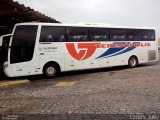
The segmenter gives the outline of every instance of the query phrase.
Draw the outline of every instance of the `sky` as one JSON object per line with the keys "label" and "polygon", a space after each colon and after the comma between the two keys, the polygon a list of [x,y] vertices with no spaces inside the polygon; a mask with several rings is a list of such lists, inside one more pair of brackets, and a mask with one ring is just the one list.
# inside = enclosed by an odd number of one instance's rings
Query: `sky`
{"label": "sky", "polygon": [[156,29],[156,34],[160,39],[160,0],[15,0],[13,1],[17,1],[21,4],[24,4],[27,8],[28,6],[32,8],[36,11],[38,11],[63,23],[103,23],[121,26],[137,26],[142,27],[146,26],[148,27],[152,27]]}

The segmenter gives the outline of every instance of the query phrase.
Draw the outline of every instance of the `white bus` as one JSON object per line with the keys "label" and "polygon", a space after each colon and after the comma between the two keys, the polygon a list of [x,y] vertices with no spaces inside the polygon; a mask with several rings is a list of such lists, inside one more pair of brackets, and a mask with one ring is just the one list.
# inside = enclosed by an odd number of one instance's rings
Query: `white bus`
{"label": "white bus", "polygon": [[6,36],[10,36],[10,41],[8,49],[8,56],[5,61],[3,66],[5,74],[9,77],[26,76],[32,75],[43,74],[48,77],[52,77],[61,72],[79,70],[99,68],[115,66],[119,66],[128,65],[133,68],[139,64],[157,61],[158,59],[158,47],[157,42],[155,38],[155,30],[150,28],[127,27],[96,25],[81,25],[49,23],[21,23],[15,25],[12,34],[3,36],[2,37],[3,40]]}

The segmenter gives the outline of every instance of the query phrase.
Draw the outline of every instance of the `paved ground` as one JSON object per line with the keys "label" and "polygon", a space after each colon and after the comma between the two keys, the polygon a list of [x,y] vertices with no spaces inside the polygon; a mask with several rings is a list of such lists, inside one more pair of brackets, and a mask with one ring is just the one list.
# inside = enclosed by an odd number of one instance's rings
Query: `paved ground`
{"label": "paved ground", "polygon": [[[41,76],[32,77],[26,78],[16,78],[19,80],[23,79],[27,79],[26,82],[18,84],[6,84],[6,81],[10,81],[8,80],[2,80],[0,83],[0,113],[4,114],[8,113],[31,114],[90,114],[127,114],[144,113],[148,114],[153,113],[160,113],[160,61],[152,64],[146,64],[136,68],[132,69],[125,67],[121,67],[102,69],[96,70],[62,73],[59,77],[52,79],[45,79]],[[13,80],[9,80],[13,82],[17,82]]]}

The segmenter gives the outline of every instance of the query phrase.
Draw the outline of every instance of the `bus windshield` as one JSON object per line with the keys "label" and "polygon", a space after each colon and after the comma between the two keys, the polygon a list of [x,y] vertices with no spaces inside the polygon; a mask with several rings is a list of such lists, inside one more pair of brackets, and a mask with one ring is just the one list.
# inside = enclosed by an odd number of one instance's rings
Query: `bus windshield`
{"label": "bus windshield", "polygon": [[34,50],[36,37],[37,33],[38,26],[36,25],[20,25],[22,26],[17,26],[13,35],[13,37],[11,45],[10,64],[11,63],[16,63],[30,61],[32,59]]}

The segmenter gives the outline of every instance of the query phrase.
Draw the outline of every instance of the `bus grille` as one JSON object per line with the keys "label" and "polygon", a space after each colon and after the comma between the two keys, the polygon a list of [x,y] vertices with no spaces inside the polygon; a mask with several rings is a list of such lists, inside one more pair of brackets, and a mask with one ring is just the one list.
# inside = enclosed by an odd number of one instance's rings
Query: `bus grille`
{"label": "bus grille", "polygon": [[150,50],[148,53],[148,61],[156,60],[156,51],[154,50]]}

